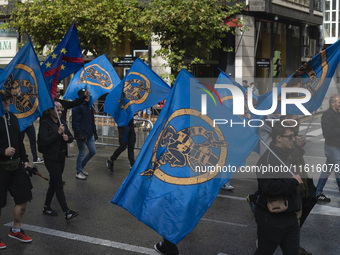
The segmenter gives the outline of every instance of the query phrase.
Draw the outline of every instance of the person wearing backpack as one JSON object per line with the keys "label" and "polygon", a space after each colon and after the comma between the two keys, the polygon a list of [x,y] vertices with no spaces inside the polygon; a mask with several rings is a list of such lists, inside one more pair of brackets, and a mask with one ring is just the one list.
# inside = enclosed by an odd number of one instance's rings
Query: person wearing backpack
{"label": "person wearing backpack", "polygon": [[271,133],[272,141],[269,148],[260,158],[257,163],[258,196],[255,211],[255,218],[257,225],[258,247],[253,255],[266,254],[273,254],[278,246],[280,246],[284,255],[299,255],[300,243],[300,228],[297,217],[296,212],[301,209],[301,204],[297,186],[303,182],[299,175],[292,175],[287,169],[292,166],[289,160],[290,153],[293,148],[295,140],[294,129],[282,126],[279,122],[275,123]]}

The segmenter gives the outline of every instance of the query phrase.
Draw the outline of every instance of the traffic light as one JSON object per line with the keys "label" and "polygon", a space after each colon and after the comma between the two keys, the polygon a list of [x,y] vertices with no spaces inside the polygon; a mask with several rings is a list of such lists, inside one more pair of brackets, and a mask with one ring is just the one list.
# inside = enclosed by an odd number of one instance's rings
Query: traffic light
{"label": "traffic light", "polygon": [[279,51],[274,51],[273,64],[272,77],[277,78],[280,76],[282,70],[281,57],[281,52]]}

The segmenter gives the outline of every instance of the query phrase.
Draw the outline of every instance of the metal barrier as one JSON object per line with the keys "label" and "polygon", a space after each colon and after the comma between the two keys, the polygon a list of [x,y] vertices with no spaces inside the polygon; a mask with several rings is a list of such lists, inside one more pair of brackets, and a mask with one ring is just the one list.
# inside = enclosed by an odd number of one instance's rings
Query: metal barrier
{"label": "metal barrier", "polygon": [[[98,137],[96,144],[101,145],[112,146],[119,147],[119,139],[118,126],[114,120],[111,116],[99,115],[95,115],[95,121]],[[150,120],[146,119],[134,118],[135,129],[136,135],[136,140],[135,149],[141,149],[146,139],[150,132],[153,127],[153,123]],[[68,118],[68,126],[72,133],[74,133],[72,127],[71,123],[72,119],[72,114]],[[69,151],[69,145],[68,148]]]}

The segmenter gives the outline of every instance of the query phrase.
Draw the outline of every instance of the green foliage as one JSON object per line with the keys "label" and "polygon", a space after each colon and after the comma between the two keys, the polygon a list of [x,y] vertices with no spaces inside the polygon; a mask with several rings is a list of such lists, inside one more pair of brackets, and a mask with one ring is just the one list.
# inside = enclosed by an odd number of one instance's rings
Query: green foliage
{"label": "green foliage", "polygon": [[167,61],[167,65],[171,67],[173,73],[177,74],[182,68],[188,68],[189,64],[203,63],[203,60],[211,58],[212,51],[217,48],[222,48],[221,39],[227,36],[227,32],[232,28],[222,24],[224,20],[230,16],[241,11],[241,4],[235,3],[227,5],[230,0],[225,1],[219,0],[153,0],[149,1],[133,0],[103,0],[99,1],[89,0],[32,0],[23,2],[18,1],[16,8],[12,13],[11,26],[17,28],[21,34],[29,34],[36,47],[37,51],[41,51],[43,46],[47,44],[57,45],[68,30],[74,19],[77,26],[82,49],[86,52],[91,52],[96,56],[106,53],[109,58],[118,57],[117,53],[125,42],[132,39],[143,39],[148,45],[153,39],[163,47],[155,53]]}
{"label": "green foliage", "polygon": [[187,68],[189,64],[201,63],[206,59],[210,59],[214,49],[222,47],[221,43],[221,39],[226,37],[231,28],[225,25],[222,25],[224,20],[236,13],[241,11],[242,5],[234,2],[231,7],[225,4],[231,1],[211,0],[152,0],[147,3],[138,18],[138,26],[135,32],[146,40],[151,40],[151,35],[153,40],[158,42],[163,47],[155,53],[166,60],[174,73],[178,73],[183,68]]}
{"label": "green foliage", "polygon": [[68,30],[74,20],[77,26],[82,49],[86,52],[90,52],[97,56],[105,53],[111,58],[114,52],[118,50],[124,40],[129,40],[133,35],[131,27],[127,22],[130,10],[139,5],[138,0],[106,0],[102,1],[84,0],[34,0],[23,3],[18,1],[16,8],[12,14],[12,20],[11,25],[19,30],[21,34],[29,34],[38,52],[44,45],[49,44],[57,45]]}

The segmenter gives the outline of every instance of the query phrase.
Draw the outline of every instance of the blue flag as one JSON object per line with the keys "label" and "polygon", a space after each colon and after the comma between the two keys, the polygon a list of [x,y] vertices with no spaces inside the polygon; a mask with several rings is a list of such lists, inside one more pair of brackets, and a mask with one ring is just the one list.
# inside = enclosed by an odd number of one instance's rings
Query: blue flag
{"label": "blue flag", "polygon": [[[248,127],[238,123],[242,122],[241,118],[233,115],[229,108],[224,105],[215,105],[212,99],[207,100],[208,115],[201,115],[201,97],[205,95],[204,86],[185,70],[182,70],[178,76],[174,86],[165,104],[155,125],[143,146],[129,174],[113,198],[112,203],[119,205],[128,211],[141,221],[152,228],[162,236],[175,244],[185,237],[196,225],[215,199],[222,185],[228,181],[236,169],[245,164],[245,160],[259,139],[255,132]],[[214,125],[214,119],[228,119],[228,125]]]}
{"label": "blue flag", "polygon": [[[282,102],[282,88],[290,89],[301,88],[308,90],[311,95],[310,99],[301,105],[310,113],[311,113],[317,110],[321,106],[330,83],[336,69],[340,60],[340,39],[338,41],[318,54],[309,61],[303,65],[295,72],[278,85],[277,92],[278,104],[275,112],[281,114],[282,114],[281,104]],[[258,101],[258,105],[257,109],[262,110],[268,109],[272,106],[273,98],[276,96],[271,94],[274,92],[270,91],[260,97]],[[286,114],[300,115],[305,113],[294,104],[286,104]],[[292,99],[297,99],[304,100],[305,97],[305,93],[287,92],[285,97],[289,100]]]}
{"label": "blue flag", "polygon": [[46,78],[46,81],[49,87],[53,98],[54,98],[57,86],[60,81],[72,73],[73,73],[80,69],[84,64],[82,53],[80,46],[77,29],[74,21],[72,26],[59,44],[49,57],[43,62],[41,66],[44,74]]}
{"label": "blue flag", "polygon": [[113,67],[105,54],[98,57],[86,65],[75,74],[70,83],[65,93],[64,98],[73,100],[79,97],[77,93],[80,89],[85,88],[90,91],[90,97],[89,106],[91,106],[99,97],[103,95],[111,92],[121,81]]}
{"label": "blue flag", "polygon": [[[249,119],[255,117],[255,115],[249,111],[248,104],[247,105],[248,92],[247,88],[244,87],[238,83],[225,73],[224,72],[220,70],[221,71],[216,82],[216,84],[228,84],[236,86],[239,90],[241,90],[243,94],[244,106],[244,115],[240,115],[240,117]],[[233,96],[230,90],[226,89],[220,89],[216,88],[216,92],[220,97],[222,102],[229,108],[233,110]],[[256,108],[257,106],[258,98],[256,95],[252,94],[252,102],[254,107]]]}
{"label": "blue flag", "polygon": [[110,114],[115,120],[118,126],[126,126],[136,112],[155,105],[159,102],[167,98],[171,89],[169,85],[164,82],[151,68],[138,58],[134,62],[129,71],[122,81],[111,93],[107,95],[105,102],[104,112]]}
{"label": "blue flag", "polygon": [[13,102],[10,106],[10,111],[16,115],[19,121],[20,129],[22,131],[39,117],[46,110],[53,107],[54,103],[49,90],[48,89],[41,69],[40,64],[31,42],[30,40],[16,55],[12,60],[0,74],[0,89],[2,89],[13,96]]}
{"label": "blue flag", "polygon": [[[318,54],[309,61],[303,65],[294,73],[282,82],[280,83],[279,88],[303,88],[308,90],[311,94],[311,98],[308,102],[301,104],[311,113],[316,111],[321,105],[327,91],[332,78],[340,60],[340,39],[338,41]],[[303,114],[294,104],[287,104],[287,114]],[[293,99],[304,98],[304,94],[292,93],[287,93],[287,99]],[[280,108],[281,104],[278,104],[278,112],[281,113]],[[281,91],[278,91],[279,95],[281,95]],[[279,98],[280,102],[281,98]]]}

